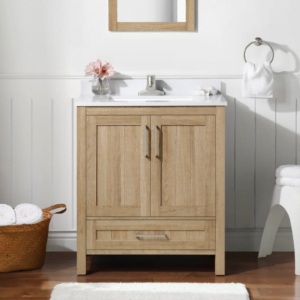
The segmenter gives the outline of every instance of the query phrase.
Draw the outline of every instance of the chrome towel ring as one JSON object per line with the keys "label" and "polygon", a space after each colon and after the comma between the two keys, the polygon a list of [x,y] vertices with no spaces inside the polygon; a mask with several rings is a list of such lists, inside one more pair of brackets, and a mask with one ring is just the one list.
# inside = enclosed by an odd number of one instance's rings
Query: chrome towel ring
{"label": "chrome towel ring", "polygon": [[272,58],[270,62],[271,63],[273,62],[274,58],[274,51],[270,44],[262,40],[262,39],[258,37],[256,38],[255,39],[255,40],[247,45],[244,52],[244,58],[245,62],[247,62],[246,57],[246,51],[249,46],[253,44],[255,44],[257,46],[262,46],[260,45],[265,44],[269,46],[272,52]]}

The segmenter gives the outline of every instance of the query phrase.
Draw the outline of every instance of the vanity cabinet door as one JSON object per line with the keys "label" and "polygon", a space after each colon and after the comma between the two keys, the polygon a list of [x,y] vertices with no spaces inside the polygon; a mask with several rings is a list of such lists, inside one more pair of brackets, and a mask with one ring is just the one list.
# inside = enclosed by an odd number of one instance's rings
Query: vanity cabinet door
{"label": "vanity cabinet door", "polygon": [[150,116],[86,116],[87,128],[86,149],[87,179],[86,183],[87,191],[87,216],[106,216],[110,217],[123,216],[150,216]]}
{"label": "vanity cabinet door", "polygon": [[167,116],[151,116],[152,145],[151,180],[151,216],[166,216],[164,217],[185,216],[193,217],[200,216],[215,216],[215,184],[216,162],[216,143],[215,116],[211,115]]}

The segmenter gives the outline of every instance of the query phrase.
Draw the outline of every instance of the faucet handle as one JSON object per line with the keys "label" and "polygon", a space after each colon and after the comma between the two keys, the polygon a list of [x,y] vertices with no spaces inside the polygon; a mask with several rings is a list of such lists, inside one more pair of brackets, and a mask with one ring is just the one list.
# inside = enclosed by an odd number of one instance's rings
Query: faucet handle
{"label": "faucet handle", "polygon": [[156,79],[155,75],[147,75],[147,86],[150,87],[154,87],[154,89]]}

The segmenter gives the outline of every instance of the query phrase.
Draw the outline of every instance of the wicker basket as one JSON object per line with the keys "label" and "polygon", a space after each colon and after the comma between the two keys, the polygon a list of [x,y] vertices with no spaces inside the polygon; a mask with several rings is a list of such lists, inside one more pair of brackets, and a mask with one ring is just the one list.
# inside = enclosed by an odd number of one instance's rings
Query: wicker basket
{"label": "wicker basket", "polygon": [[63,210],[55,213],[56,214],[60,214],[66,212],[66,205],[62,204],[57,204],[44,209],[43,210],[43,221],[35,224],[12,225],[6,226],[0,226],[0,272],[8,272],[41,268],[44,263],[45,258],[49,224],[53,215],[50,211],[59,208],[63,207]]}

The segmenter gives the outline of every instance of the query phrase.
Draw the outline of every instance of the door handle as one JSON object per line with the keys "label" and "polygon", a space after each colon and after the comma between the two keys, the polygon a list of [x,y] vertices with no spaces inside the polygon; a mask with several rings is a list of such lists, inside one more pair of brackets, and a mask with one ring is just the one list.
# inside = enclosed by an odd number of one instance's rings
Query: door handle
{"label": "door handle", "polygon": [[159,126],[155,125],[155,157],[158,157],[157,148],[157,135],[158,127]]}
{"label": "door handle", "polygon": [[144,128],[144,156],[147,157],[147,125],[145,125]]}

